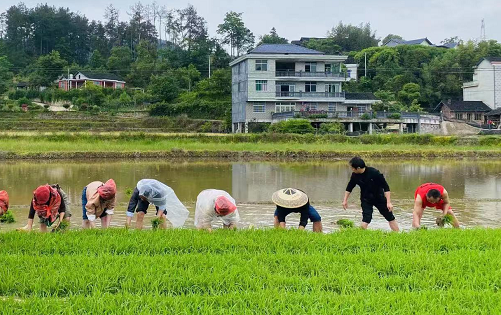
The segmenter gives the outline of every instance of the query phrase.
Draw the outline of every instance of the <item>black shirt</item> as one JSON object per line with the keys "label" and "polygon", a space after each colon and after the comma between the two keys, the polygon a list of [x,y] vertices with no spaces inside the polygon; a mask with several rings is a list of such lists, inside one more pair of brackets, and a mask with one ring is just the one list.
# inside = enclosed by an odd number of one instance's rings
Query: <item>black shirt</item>
{"label": "black shirt", "polygon": [[384,177],[377,169],[370,167],[366,167],[364,173],[360,174],[353,173],[349,182],[347,186],[346,191],[351,193],[354,187],[357,185],[361,188],[361,200],[368,200],[373,201],[378,200],[382,200],[385,198],[384,193],[390,191],[389,186]]}
{"label": "black shirt", "polygon": [[310,206],[309,201],[307,204],[299,208],[285,208],[277,205],[276,210],[277,217],[279,222],[285,222],[285,218],[291,213],[300,213],[300,221],[299,225],[305,227],[307,226],[309,215],[309,208]]}

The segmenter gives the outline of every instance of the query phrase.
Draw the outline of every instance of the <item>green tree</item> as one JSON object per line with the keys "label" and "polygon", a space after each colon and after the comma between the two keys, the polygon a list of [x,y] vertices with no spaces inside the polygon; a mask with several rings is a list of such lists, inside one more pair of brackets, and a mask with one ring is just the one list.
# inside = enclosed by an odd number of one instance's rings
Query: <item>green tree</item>
{"label": "green tree", "polygon": [[123,78],[125,78],[130,71],[132,62],[132,54],[131,50],[127,47],[121,46],[117,46],[119,47],[114,47],[111,51],[111,55],[108,59],[107,64],[107,68],[111,71]]}
{"label": "green tree", "polygon": [[154,75],[151,80],[148,90],[151,92],[152,96],[156,102],[171,102],[176,99],[181,91],[177,78],[170,72],[160,75]]}
{"label": "green tree", "polygon": [[260,41],[258,44],[258,46],[262,44],[287,44],[289,43],[287,39],[279,36],[276,31],[275,27],[273,27],[270,32],[271,33],[260,36]]}
{"label": "green tree", "polygon": [[312,39],[308,40],[305,46],[310,49],[311,49],[323,52],[327,54],[340,54],[342,51],[342,47],[338,45],[334,39],[332,38],[328,38],[324,39]]}
{"label": "green tree", "polygon": [[180,88],[190,91],[200,79],[201,78],[201,74],[192,63],[186,68],[180,68],[175,70],[174,72],[178,79],[180,84]]}
{"label": "green tree", "polygon": [[231,11],[226,14],[223,23],[218,25],[217,33],[223,36],[222,43],[230,45],[231,56],[239,56],[241,53],[254,45],[254,36],[250,30],[246,27],[242,19],[242,13],[238,13]]}
{"label": "green tree", "polygon": [[333,39],[337,45],[341,46],[343,51],[347,52],[354,51],[358,51],[370,47],[374,47],[378,45],[379,41],[376,37],[375,32],[373,32],[371,28],[370,23],[362,24],[356,26],[349,24],[344,24],[341,22],[329,32],[329,37]]}
{"label": "green tree", "polygon": [[7,91],[9,87],[12,83],[13,74],[10,70],[11,66],[12,66],[10,62],[8,61],[6,56],[0,56],[0,96]]}
{"label": "green tree", "polygon": [[45,86],[47,87],[53,84],[56,79],[62,74],[65,67],[67,67],[67,62],[61,58],[58,51],[52,51],[50,54],[39,57],[31,68],[31,73],[29,76],[30,83],[35,86]]}
{"label": "green tree", "polygon": [[89,62],[89,66],[93,69],[98,69],[105,68],[106,66],[106,60],[99,51],[100,50],[94,50],[90,58]]}
{"label": "green tree", "polygon": [[398,94],[399,99],[404,103],[409,106],[415,101],[417,102],[421,95],[420,90],[421,89],[419,85],[420,84],[412,83],[408,83],[404,85],[402,89]]}
{"label": "green tree", "polygon": [[123,91],[120,95],[118,102],[119,102],[120,106],[127,107],[133,104],[132,98],[126,93],[128,92]]}
{"label": "green tree", "polygon": [[137,57],[136,61],[132,63],[131,67],[131,71],[127,78],[128,83],[134,86],[139,87],[146,87],[149,83],[150,79],[156,68],[157,54],[157,45],[151,43],[147,41],[140,41],[138,46],[136,48]]}

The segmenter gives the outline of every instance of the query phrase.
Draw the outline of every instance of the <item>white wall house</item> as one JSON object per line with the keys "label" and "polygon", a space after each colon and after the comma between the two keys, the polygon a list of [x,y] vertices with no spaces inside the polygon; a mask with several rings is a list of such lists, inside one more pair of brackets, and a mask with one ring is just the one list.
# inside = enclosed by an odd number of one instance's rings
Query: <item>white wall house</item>
{"label": "white wall house", "polygon": [[300,46],[289,44],[265,44],[259,46],[247,54],[236,59],[230,63],[232,70],[232,119],[234,132],[246,132],[248,122],[272,122],[272,116],[276,113],[300,111],[336,112],[342,114],[353,110],[363,112],[371,109],[371,105],[378,100],[372,95],[362,95],[362,93],[345,93],[342,83],[357,79],[357,64],[344,64],[348,56],[328,55]]}
{"label": "white wall house", "polygon": [[501,108],[501,57],[487,57],[480,61],[474,70],[473,81],[464,83],[463,86],[463,101],[482,101],[492,109],[496,109]]}

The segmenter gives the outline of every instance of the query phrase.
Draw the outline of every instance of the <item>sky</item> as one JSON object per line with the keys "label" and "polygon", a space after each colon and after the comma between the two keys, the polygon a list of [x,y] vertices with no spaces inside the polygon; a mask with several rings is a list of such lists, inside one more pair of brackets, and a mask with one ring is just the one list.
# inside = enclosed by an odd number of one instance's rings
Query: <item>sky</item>
{"label": "sky", "polygon": [[[276,28],[279,35],[293,41],[302,37],[322,37],[340,21],[356,25],[369,22],[379,38],[383,38],[390,33],[399,35],[408,40],[426,37],[436,44],[445,38],[457,36],[464,40],[480,38],[481,20],[485,20],[487,38],[501,41],[501,0],[478,0],[474,1],[452,0],[421,0],[417,1],[401,0],[359,0],[355,1],[321,0],[233,0],[192,0],[188,2],[180,0],[157,0],[158,5],[164,5],[169,9],[180,9],[186,7],[189,3],[195,6],[199,14],[207,20],[210,34],[216,35],[217,25],[223,22],[225,13],[229,11],[242,12],[244,22],[257,38],[261,35],[269,32],[272,27]],[[126,10],[138,0],[97,0],[71,1],[51,0],[46,2],[50,5],[68,7],[73,11],[81,13],[91,20],[102,20],[106,6],[112,4],[119,9],[122,20],[127,20]],[[17,1],[0,0],[0,12],[17,3]],[[31,8],[42,1],[24,0],[25,5]],[[153,1],[140,1],[145,5]]]}

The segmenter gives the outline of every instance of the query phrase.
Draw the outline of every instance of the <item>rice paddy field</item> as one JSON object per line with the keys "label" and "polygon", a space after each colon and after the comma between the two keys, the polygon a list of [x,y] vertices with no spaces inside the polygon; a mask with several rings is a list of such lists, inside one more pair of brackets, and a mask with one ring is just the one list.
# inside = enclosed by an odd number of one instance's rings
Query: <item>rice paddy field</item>
{"label": "rice paddy field", "polygon": [[498,314],[501,308],[501,229],[478,229],[460,230],[442,229],[397,233],[348,229],[328,234],[318,234],[293,230],[249,229],[237,231],[219,230],[212,233],[190,230],[139,231],[120,229],[112,229],[43,234],[11,232],[0,234],[0,313],[5,314],[300,314]]}
{"label": "rice paddy field", "polygon": [[32,159],[91,158],[205,157],[248,157],[252,158],[267,157],[273,158],[280,157],[288,158],[305,157],[343,157],[357,155],[369,157],[501,157],[501,136],[482,136],[467,138],[411,134],[405,135],[366,135],[359,137],[350,137],[339,135],[316,136],[312,135],[254,134],[225,135],[221,134],[185,134],[122,132],[95,133],[83,132],[27,132],[15,131],[0,133],[0,159]]}

